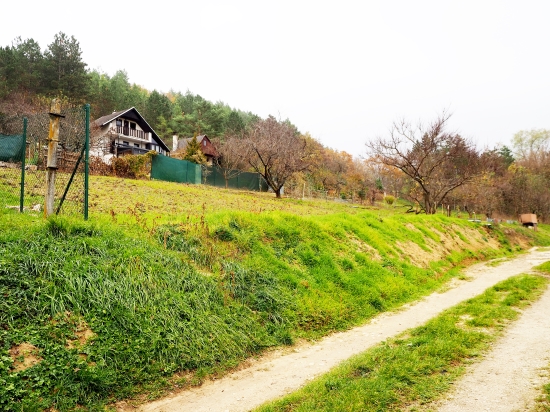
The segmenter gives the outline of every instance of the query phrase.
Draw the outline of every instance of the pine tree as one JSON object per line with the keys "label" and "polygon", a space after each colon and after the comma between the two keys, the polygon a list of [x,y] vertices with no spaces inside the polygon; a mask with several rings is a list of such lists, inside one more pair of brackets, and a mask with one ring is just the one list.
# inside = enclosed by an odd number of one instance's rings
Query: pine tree
{"label": "pine tree", "polygon": [[200,144],[197,139],[195,134],[192,139],[188,143],[183,159],[197,164],[206,164],[207,160],[204,154],[201,149]]}
{"label": "pine tree", "polygon": [[83,62],[81,56],[82,52],[78,41],[73,36],[69,37],[60,31],[55,37],[53,43],[51,43],[45,53],[43,79],[43,86],[44,90],[47,94],[54,95],[62,94],[73,100],[82,101],[88,96],[89,77],[86,68],[87,64]]}

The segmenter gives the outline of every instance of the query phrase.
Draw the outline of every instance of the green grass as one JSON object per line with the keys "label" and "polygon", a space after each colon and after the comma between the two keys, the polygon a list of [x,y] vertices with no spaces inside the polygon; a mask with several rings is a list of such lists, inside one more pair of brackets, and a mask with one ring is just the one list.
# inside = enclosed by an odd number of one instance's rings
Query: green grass
{"label": "green grass", "polygon": [[[534,411],[539,412],[549,412],[550,410],[550,382],[542,387],[542,394],[537,400],[537,402],[535,406]],[[548,369],[546,370],[550,371],[550,365]]]}
{"label": "green grass", "polygon": [[327,374],[313,381],[303,388],[279,400],[260,407],[257,411],[376,411],[399,410],[422,405],[439,398],[464,371],[465,366],[480,357],[507,324],[519,316],[518,310],[537,298],[546,287],[547,282],[544,278],[524,275],[507,280],[488,290],[484,294],[458,305],[420,327],[409,331],[345,362]]}
{"label": "green grass", "polygon": [[[547,374],[546,372],[547,382],[549,382],[542,387],[542,394],[537,403],[535,409],[536,411],[545,412],[550,412],[550,381],[548,378],[550,375],[550,363],[547,368]],[[550,261],[542,264],[534,268],[539,271],[548,275],[550,274]]]}
{"label": "green grass", "polygon": [[[110,402],[143,394],[154,398],[175,383],[185,385],[198,384],[205,375],[221,374],[269,347],[291,344],[297,338],[315,339],[331,331],[343,330],[366,321],[376,314],[430,293],[456,274],[459,267],[471,261],[510,254],[516,247],[497,249],[482,242],[469,249],[458,247],[422,266],[415,265],[407,248],[413,244],[426,255],[434,252],[445,233],[457,240],[456,230],[471,239],[506,238],[499,229],[487,230],[465,221],[442,217],[397,214],[388,209],[372,210],[334,202],[275,199],[272,194],[247,193],[162,182],[137,181],[111,178],[92,178],[91,222],[65,218],[45,220],[38,214],[20,214],[0,207],[0,398],[0,410],[100,410]],[[12,349],[23,343],[33,344],[41,361],[29,369],[15,373]],[[536,235],[531,230],[531,238],[548,236],[544,225]],[[90,331],[89,339],[76,344],[82,331]]]}
{"label": "green grass", "polygon": [[537,266],[534,269],[544,273],[546,274],[550,274],[550,261]]}

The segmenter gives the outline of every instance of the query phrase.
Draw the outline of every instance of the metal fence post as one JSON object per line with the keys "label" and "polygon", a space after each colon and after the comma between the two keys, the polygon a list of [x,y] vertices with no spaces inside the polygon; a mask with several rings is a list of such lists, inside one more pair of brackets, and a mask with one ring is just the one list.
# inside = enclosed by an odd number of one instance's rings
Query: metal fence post
{"label": "metal fence post", "polygon": [[85,114],[86,118],[85,123],[85,165],[84,188],[84,219],[87,220],[88,218],[88,204],[89,182],[89,157],[90,135],[90,130],[89,126],[90,120],[90,105],[86,103],[85,108]]}
{"label": "metal fence post", "polygon": [[49,216],[54,213],[55,187],[55,183],[57,167],[57,153],[59,138],[59,129],[61,114],[61,103],[59,99],[53,99],[51,104],[48,141],[47,166],[47,184],[45,204],[45,217]]}
{"label": "metal fence post", "polygon": [[26,141],[27,129],[28,119],[25,117],[23,120],[23,141],[22,145],[21,174],[21,178],[20,201],[20,212],[22,213],[24,209],[24,199],[25,177],[25,171],[26,149]]}

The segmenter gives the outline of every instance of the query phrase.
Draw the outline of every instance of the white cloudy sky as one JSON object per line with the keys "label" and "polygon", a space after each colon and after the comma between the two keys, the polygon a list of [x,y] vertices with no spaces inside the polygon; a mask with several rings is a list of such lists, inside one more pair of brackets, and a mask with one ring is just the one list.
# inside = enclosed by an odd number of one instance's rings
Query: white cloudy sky
{"label": "white cloudy sky", "polygon": [[84,60],[91,69],[99,69],[111,75],[120,69],[126,70],[131,81],[151,90],[193,92],[214,102],[222,101],[233,107],[265,116],[270,114],[291,120],[303,132],[309,132],[327,146],[361,156],[366,140],[385,134],[392,121],[401,117],[430,120],[444,109],[452,111],[451,128],[476,141],[481,148],[510,143],[512,135],[521,129],[550,128],[549,98],[550,94],[550,0],[398,0],[374,1],[250,0],[142,1],[126,2],[101,0],[84,2],[61,0],[50,2],[32,0],[3,4],[0,45],[9,45],[16,36],[36,39],[44,50],[59,30],[73,36],[80,42]]}

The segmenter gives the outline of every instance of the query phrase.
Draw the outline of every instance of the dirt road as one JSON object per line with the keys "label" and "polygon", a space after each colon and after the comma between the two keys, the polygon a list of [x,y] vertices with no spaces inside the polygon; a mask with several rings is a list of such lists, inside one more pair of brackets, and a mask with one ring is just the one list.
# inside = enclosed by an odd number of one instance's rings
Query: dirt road
{"label": "dirt road", "polygon": [[500,412],[527,411],[531,409],[538,394],[538,389],[543,383],[542,369],[550,363],[550,289],[547,289],[544,295],[536,302],[524,311],[521,317],[508,328],[505,334],[495,345],[482,361],[472,366],[445,399],[430,406],[430,410],[436,410],[440,412],[459,412],[482,411]]}
{"label": "dirt road", "polygon": [[[503,261],[496,266],[489,264],[478,264],[467,269],[465,273],[468,280],[463,281],[454,279],[446,290],[440,293],[435,293],[394,313],[389,313],[378,316],[365,325],[345,332],[333,334],[313,344],[302,346],[283,352],[272,353],[257,361],[250,367],[231,374],[220,380],[206,382],[200,387],[183,391],[161,400],[141,406],[138,410],[142,412],[168,412],[185,411],[202,412],[213,411],[230,412],[247,411],[271,399],[279,397],[295,390],[313,378],[327,371],[352,355],[362,352],[382,341],[408,329],[421,325],[444,310],[481,293],[486,289],[503,280],[515,275],[528,272],[535,266],[550,260],[550,250],[532,250],[516,258]],[[485,409],[454,409],[452,408],[444,411],[481,411]],[[550,313],[547,309],[541,308],[546,314]],[[493,373],[498,374],[497,365]]]}

